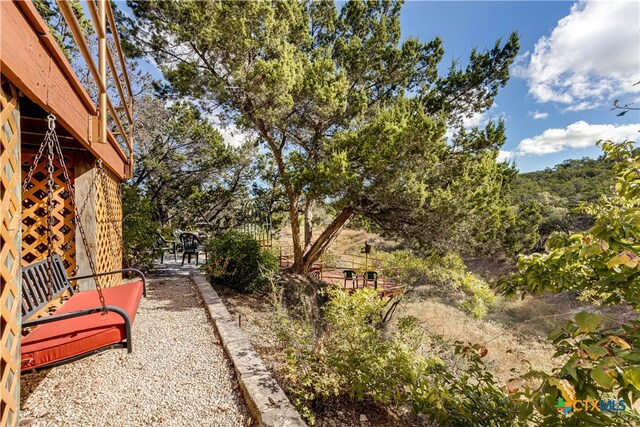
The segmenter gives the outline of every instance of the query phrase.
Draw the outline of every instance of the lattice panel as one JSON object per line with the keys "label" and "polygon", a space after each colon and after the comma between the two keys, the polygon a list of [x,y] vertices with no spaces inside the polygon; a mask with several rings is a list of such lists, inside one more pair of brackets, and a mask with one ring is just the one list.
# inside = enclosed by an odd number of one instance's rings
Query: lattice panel
{"label": "lattice panel", "polygon": [[[25,266],[46,258],[48,249],[47,242],[47,191],[47,165],[45,153],[40,160],[32,179],[22,197],[22,222],[23,226],[22,237],[22,265]],[[71,197],[64,179],[60,162],[56,155],[54,159],[54,222],[53,229],[54,249],[62,258],[68,274],[72,275],[76,266],[75,227],[75,217]],[[34,161],[36,152],[22,152],[22,166],[23,176],[26,176]],[[74,170],[73,159],[65,153],[64,158],[73,186],[74,176]]]}
{"label": "lattice panel", "polygon": [[18,95],[16,89],[1,75],[0,80],[0,240],[0,394],[0,425],[10,427],[18,426],[19,392],[20,329],[21,310],[20,261],[21,220],[20,211],[21,176],[20,171],[20,116],[18,108]]}
{"label": "lattice panel", "polygon": [[[98,183],[96,204],[97,220],[97,244],[96,267],[98,272],[118,270],[122,268],[122,252],[121,248],[122,222],[122,203],[120,187],[120,182],[116,175],[107,169],[105,169],[106,179],[107,195],[105,199],[103,188],[101,182]],[[106,276],[101,284],[104,286],[113,286],[121,284],[121,275]]]}

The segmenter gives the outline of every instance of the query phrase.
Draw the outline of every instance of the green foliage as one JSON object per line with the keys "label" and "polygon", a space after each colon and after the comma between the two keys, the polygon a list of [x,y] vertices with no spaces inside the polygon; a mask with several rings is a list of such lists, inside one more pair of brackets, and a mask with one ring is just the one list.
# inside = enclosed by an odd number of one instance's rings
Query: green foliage
{"label": "green foliage", "polygon": [[[339,8],[332,2],[178,2],[129,0],[128,4],[138,20],[130,29],[134,38],[141,41],[138,53],[148,52],[161,65],[172,95],[196,100],[203,109],[220,109],[222,121],[234,123],[240,130],[257,137],[277,165],[278,180],[286,195],[297,271],[306,271],[318,259],[347,222],[356,214],[368,217],[388,233],[411,239],[422,245],[446,246],[460,229],[459,224],[483,218],[483,212],[502,205],[502,184],[509,167],[495,161],[504,140],[503,122],[467,132],[459,129],[450,145],[444,137],[447,124],[458,130],[463,118],[490,108],[499,88],[505,85],[519,45],[516,33],[487,51],[472,50],[466,69],[454,63],[444,76],[437,71],[444,53],[440,39],[423,42],[415,38],[403,38],[400,31],[401,2],[348,2]],[[314,239],[310,231],[301,239],[299,221],[309,200],[318,206],[329,205],[337,212],[333,222]]]}
{"label": "green foliage", "polygon": [[515,194],[520,194],[522,198],[532,200],[543,189],[560,198],[566,200],[567,206],[572,208],[577,207],[581,202],[596,203],[603,194],[608,194],[614,183],[615,176],[611,169],[614,164],[613,159],[602,156],[597,159],[586,158],[566,160],[552,168],[539,171],[520,174],[514,181],[512,185]]}
{"label": "green foliage", "polygon": [[467,270],[461,258],[453,253],[448,253],[441,255],[434,253],[426,257],[420,257],[408,250],[399,250],[390,253],[380,252],[374,254],[395,268],[401,283],[405,283],[411,288],[421,287],[425,286],[433,290],[435,294],[445,299],[454,301],[462,310],[476,317],[482,317],[486,315],[490,306],[496,298],[489,285],[480,278]]}
{"label": "green foliage", "polygon": [[548,290],[555,292],[568,290],[589,291],[601,297],[604,303],[610,304],[624,301],[636,308],[640,308],[640,266],[638,254],[640,253],[640,199],[638,195],[640,184],[640,156],[634,154],[631,143],[617,144],[606,142],[601,144],[609,159],[618,160],[612,168],[616,175],[615,195],[608,197],[603,197],[599,204],[583,204],[581,210],[595,218],[594,226],[582,233],[578,233],[568,236],[561,234],[552,235],[547,243],[549,252],[545,254],[535,254],[521,257],[518,261],[519,272],[500,282],[502,287],[508,295],[517,292],[538,293]]}
{"label": "green foliage", "polygon": [[[523,203],[537,207],[542,217],[539,226],[540,242],[535,249],[541,250],[548,237],[555,231],[560,231],[567,234],[586,229],[593,225],[594,218],[578,209],[582,203],[595,203],[604,195],[611,196],[616,175],[611,171],[614,161],[603,156],[598,159],[585,158],[574,160],[567,160],[552,168],[518,175],[511,184],[509,193],[514,203]],[[532,245],[525,249],[534,249]]]}
{"label": "green foliage", "polygon": [[128,267],[135,266],[146,266],[151,264],[153,257],[153,246],[156,239],[155,235],[158,225],[153,218],[153,212],[151,204],[149,200],[143,193],[140,188],[125,184],[122,188],[122,204],[123,214],[122,229],[124,245],[123,264]]}
{"label": "green foliage", "polygon": [[277,260],[273,254],[261,250],[257,241],[250,236],[235,230],[231,230],[217,237],[206,240],[205,245],[209,258],[204,268],[207,275],[217,282],[240,292],[252,292],[261,288],[268,284],[268,276],[279,269]]}
{"label": "green foliage", "polygon": [[427,342],[415,318],[400,319],[396,332],[386,331],[381,323],[386,305],[373,289],[363,289],[351,294],[336,287],[328,289],[329,299],[325,306],[322,332],[316,337],[314,327],[304,321],[292,319],[282,305],[282,289],[276,289],[274,301],[276,334],[285,351],[286,362],[282,372],[294,404],[312,425],[315,421],[314,404],[327,399],[348,397],[355,400],[409,407],[415,413],[443,425],[489,425],[500,426],[515,423],[513,404],[494,382],[479,360],[486,352],[479,348],[460,346],[459,356],[465,367],[460,375],[453,373],[440,358],[434,355],[421,355],[419,349]]}
{"label": "green foliage", "polygon": [[467,237],[467,245],[460,248],[461,253],[471,255],[500,255],[513,256],[523,253],[528,253],[539,240],[539,225],[543,219],[539,208],[536,204],[528,202],[515,202],[511,205],[506,201],[501,205],[487,210],[484,217],[479,213],[480,218],[472,223],[475,228],[462,234]]}
{"label": "green foliage", "polygon": [[253,151],[250,147],[234,148],[226,145],[220,132],[191,103],[177,102],[170,107],[165,107],[165,102],[149,94],[137,100],[136,117],[136,167],[134,173],[134,185],[144,188],[153,205],[155,218],[164,225],[171,223],[174,227],[187,228],[197,225],[213,232],[234,226],[240,205],[248,192],[248,182],[252,176],[250,165]]}
{"label": "green foliage", "polygon": [[[549,336],[556,348],[555,356],[565,362],[550,375],[532,370],[523,378],[526,382],[512,380],[512,398],[523,402],[520,410],[522,414],[530,413],[536,425],[547,426],[565,425],[569,426],[592,425],[637,425],[640,420],[640,416],[631,407],[640,397],[640,321],[634,321],[627,325],[610,329],[598,329],[604,319],[599,314],[582,312],[577,314],[574,321],[568,321],[565,327],[552,331]],[[612,400],[621,411],[607,411],[593,408],[602,401]],[[566,404],[575,406],[566,414],[560,413],[557,407],[558,398],[562,398]]]}

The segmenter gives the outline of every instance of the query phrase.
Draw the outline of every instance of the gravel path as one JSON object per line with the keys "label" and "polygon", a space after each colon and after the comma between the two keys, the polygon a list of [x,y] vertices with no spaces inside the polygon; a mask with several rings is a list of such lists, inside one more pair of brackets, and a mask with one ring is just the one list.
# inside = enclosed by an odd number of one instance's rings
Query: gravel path
{"label": "gravel path", "polygon": [[206,314],[197,290],[187,276],[150,276],[148,286],[148,297],[141,301],[133,328],[133,353],[128,355],[124,349],[109,350],[90,357],[43,372],[23,376],[21,382],[21,426],[246,426],[251,424],[250,415],[242,398],[232,367]]}

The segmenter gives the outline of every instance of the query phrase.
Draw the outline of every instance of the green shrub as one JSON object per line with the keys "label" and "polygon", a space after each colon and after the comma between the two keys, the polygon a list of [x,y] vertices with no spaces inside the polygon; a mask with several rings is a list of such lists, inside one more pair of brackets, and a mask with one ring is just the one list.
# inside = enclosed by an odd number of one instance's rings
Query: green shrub
{"label": "green shrub", "polygon": [[234,289],[240,292],[253,292],[267,284],[269,274],[278,270],[278,263],[276,257],[271,253],[261,250],[258,242],[249,235],[233,230],[206,241],[205,248],[208,253],[208,261],[204,268],[208,276],[216,282]]}
{"label": "green shrub", "polygon": [[464,369],[460,375],[449,369],[437,354],[421,354],[419,350],[425,345],[425,336],[414,317],[399,319],[397,331],[387,331],[381,323],[387,305],[374,290],[366,288],[351,294],[337,287],[328,289],[329,299],[324,308],[323,328],[320,333],[304,320],[292,318],[282,304],[282,289],[275,289],[274,305],[276,337],[283,346],[286,359],[282,373],[294,405],[312,425],[315,421],[314,406],[331,398],[348,398],[385,405],[407,406],[415,414],[445,425],[509,425],[516,422],[512,403],[479,361],[481,350],[466,346],[457,357],[463,357]]}
{"label": "green shrub", "polygon": [[396,268],[400,281],[412,287],[423,286],[429,286],[437,295],[455,302],[460,309],[478,318],[485,316],[490,305],[495,301],[496,297],[486,282],[474,274],[468,271],[461,258],[451,252],[441,256],[436,254],[422,258],[417,256],[409,250],[399,250],[390,253],[386,252],[376,253],[377,256]]}
{"label": "green shrub", "polygon": [[149,200],[138,187],[126,185],[122,189],[123,219],[122,222],[122,233],[124,244],[123,262],[124,266],[129,267],[135,266],[138,267],[149,266],[153,259],[153,247],[156,238],[154,233],[159,225],[153,219],[153,212],[151,204]]}

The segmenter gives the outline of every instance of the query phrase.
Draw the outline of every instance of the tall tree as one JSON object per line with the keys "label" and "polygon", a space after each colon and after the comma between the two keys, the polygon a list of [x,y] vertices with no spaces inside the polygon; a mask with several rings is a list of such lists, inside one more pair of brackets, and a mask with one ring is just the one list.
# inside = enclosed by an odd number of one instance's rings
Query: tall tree
{"label": "tall tree", "polygon": [[200,223],[214,231],[232,225],[236,204],[241,195],[248,192],[247,183],[252,179],[251,157],[246,148],[235,148],[225,145],[222,136],[209,120],[190,104],[183,102],[166,107],[163,101],[148,94],[138,98],[136,112],[136,165],[132,185],[143,188],[152,203],[157,220],[166,225],[169,221],[178,226]]}
{"label": "tall tree", "polygon": [[[493,49],[483,52],[474,50],[465,69],[454,63],[446,75],[440,76],[437,69],[444,52],[439,38],[425,43],[413,37],[401,42],[400,23],[401,1],[349,2],[338,9],[334,2],[309,2],[141,1],[129,0],[129,5],[138,19],[133,23],[131,37],[159,63],[174,94],[196,100],[202,108],[218,111],[222,119],[257,137],[269,150],[278,169],[279,179],[286,192],[293,239],[294,271],[306,272],[356,213],[369,217],[391,232],[406,234],[435,226],[427,221],[437,218],[446,223],[443,213],[450,213],[449,220],[475,208],[456,202],[447,210],[443,208],[470,186],[474,189],[465,201],[491,200],[502,182],[495,158],[504,140],[502,124],[491,125],[484,131],[461,134],[449,145],[444,136],[447,125],[460,127],[463,118],[490,108],[498,89],[507,82],[509,68],[518,50],[518,37],[513,33],[504,45],[499,40]],[[315,204],[332,204],[337,215],[326,229],[314,238],[312,217]],[[421,244],[428,244],[425,233],[419,234]]]}

